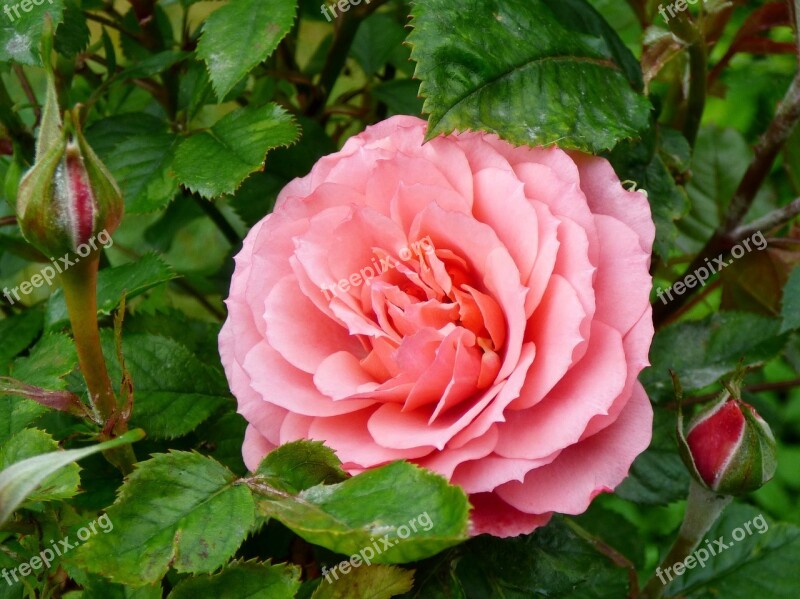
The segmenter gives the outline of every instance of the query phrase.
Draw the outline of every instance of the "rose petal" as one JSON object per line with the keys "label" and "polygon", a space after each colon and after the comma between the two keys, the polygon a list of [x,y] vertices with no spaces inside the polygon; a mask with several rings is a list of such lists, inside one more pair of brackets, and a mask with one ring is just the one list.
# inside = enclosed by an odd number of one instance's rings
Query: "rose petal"
{"label": "rose petal", "polygon": [[368,432],[367,424],[373,410],[363,410],[358,412],[336,417],[320,418],[314,419],[308,432],[311,438],[323,441],[337,452],[338,457],[346,467],[366,468],[378,466],[392,461],[404,459],[419,459],[429,454],[435,449],[430,446],[424,446],[411,449],[393,449],[377,444]]}
{"label": "rose petal", "polygon": [[252,426],[247,426],[243,443],[242,451],[244,463],[250,471],[255,471],[258,467],[265,456],[277,446],[270,442],[263,436]]}
{"label": "rose petal", "polygon": [[585,511],[596,493],[616,488],[628,474],[632,461],[649,445],[652,434],[652,408],[642,385],[637,382],[630,400],[616,422],[597,434],[566,449],[550,464],[529,472],[523,483],[511,482],[496,489],[496,493],[504,500],[518,509],[527,513],[540,514],[555,511],[566,514],[579,514]]}
{"label": "rose petal", "polygon": [[506,457],[532,459],[543,458],[579,440],[592,417],[597,414],[605,414],[623,390],[627,374],[622,338],[618,332],[599,321],[594,321],[589,348],[581,362],[576,365],[562,378],[545,399],[529,409],[508,412],[506,423],[501,425],[501,438],[495,451],[499,455]]}
{"label": "rose petal", "polygon": [[482,534],[488,534],[503,538],[529,534],[539,527],[547,525],[553,514],[531,514],[522,512],[505,502],[495,494],[484,493],[469,496],[469,500],[473,507],[470,517],[470,535],[475,536]]}
{"label": "rose petal", "polygon": [[642,253],[650,255],[655,235],[655,226],[653,221],[647,196],[639,192],[630,192],[624,189],[610,164],[606,159],[575,152],[569,154],[579,171],[581,187],[586,194],[592,213],[608,215],[630,227],[637,235]]}
{"label": "rose petal", "polygon": [[265,303],[264,319],[268,324],[266,335],[269,343],[289,363],[302,371],[313,374],[330,354],[340,350],[353,353],[363,357],[367,354],[358,340],[350,335],[340,324],[318,310],[314,304],[303,295],[294,275],[290,274],[279,281],[268,296]]}
{"label": "rose petal", "polygon": [[[277,351],[262,341],[249,352],[242,366],[251,379],[251,386],[266,401],[294,413],[310,416],[326,416],[343,414],[359,410],[375,403],[369,400],[356,400],[334,401],[317,390],[310,375],[295,368],[286,362]],[[280,385],[275,385],[273,381],[280,381]]]}

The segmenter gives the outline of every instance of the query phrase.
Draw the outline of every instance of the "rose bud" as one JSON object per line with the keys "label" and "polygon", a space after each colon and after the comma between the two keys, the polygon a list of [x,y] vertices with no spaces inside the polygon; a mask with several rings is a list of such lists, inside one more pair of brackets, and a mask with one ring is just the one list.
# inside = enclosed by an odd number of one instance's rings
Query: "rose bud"
{"label": "rose bud", "polygon": [[755,491],[772,478],[776,469],[776,442],[768,424],[761,418],[753,407],[741,400],[739,387],[744,373],[739,373],[731,382],[716,404],[699,413],[692,421],[685,436],[682,457],[698,482],[713,492],[726,495],[739,495]]}
{"label": "rose bud", "polygon": [[49,256],[72,253],[105,230],[110,235],[118,226],[124,210],[122,195],[114,179],[88,144],[81,130],[77,116],[66,113],[64,127],[58,121],[57,136],[50,127],[46,135],[44,124],[40,135],[36,161],[20,182],[16,206],[19,224],[25,238],[38,249]]}

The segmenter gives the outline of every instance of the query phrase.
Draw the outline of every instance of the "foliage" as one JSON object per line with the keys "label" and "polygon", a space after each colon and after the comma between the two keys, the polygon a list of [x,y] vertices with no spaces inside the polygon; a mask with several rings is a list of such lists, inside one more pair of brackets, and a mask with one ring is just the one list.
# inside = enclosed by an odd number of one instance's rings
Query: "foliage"
{"label": "foliage", "polygon": [[[784,1],[701,2],[665,21],[655,1],[635,0],[340,0],[333,14],[312,0],[45,0],[7,0],[0,12],[0,346],[0,572],[12,571],[105,515],[114,524],[10,585],[0,580],[0,599],[35,597],[151,599],[197,597],[433,599],[638,597],[679,529],[689,481],[674,440],[676,408],[668,369],[678,371],[688,397],[685,409],[710,401],[739,362],[750,368],[743,393],[773,428],[778,444],[778,474],[767,486],[732,503],[705,538],[729,537],[736,528],[762,515],[768,527],[664,586],[665,597],[795,597],[800,593],[796,564],[800,556],[800,233],[794,221],[800,187],[800,95],[791,12]],[[367,126],[397,113],[427,117],[430,137],[468,129],[494,133],[516,145],[550,145],[604,155],[630,188],[647,191],[657,231],[653,264],[656,337],[642,381],[656,409],[653,441],[614,495],[603,495],[581,516],[557,516],[532,535],[509,539],[469,538],[469,506],[465,492],[432,473],[399,461],[350,478],[333,452],[317,441],[285,444],[249,473],[240,458],[245,427],[220,365],[216,347],[235,255],[250,227],[273,209],[280,188]],[[88,396],[71,331],[65,289],[45,284],[17,297],[11,293],[59,257],[43,256],[23,239],[14,215],[19,179],[34,162],[49,65],[54,65],[62,111],[79,105],[86,138],[119,184],[125,200],[125,219],[101,258],[96,296],[101,347],[121,408],[112,414],[97,413]],[[336,579],[324,574],[383,535],[397,544]],[[726,268],[681,294],[672,287],[720,258]],[[433,526],[398,542],[396,528],[427,512]],[[759,231],[768,244],[737,257],[732,250]],[[123,450],[139,458],[134,471],[116,472]],[[50,22],[55,29],[54,52],[41,49]]]}

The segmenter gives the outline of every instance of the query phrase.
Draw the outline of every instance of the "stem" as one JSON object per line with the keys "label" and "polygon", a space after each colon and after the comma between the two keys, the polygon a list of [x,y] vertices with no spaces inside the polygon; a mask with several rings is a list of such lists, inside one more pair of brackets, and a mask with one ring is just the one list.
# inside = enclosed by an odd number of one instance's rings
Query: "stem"
{"label": "stem", "polygon": [[17,65],[14,65],[13,69],[19,81],[25,95],[31,105],[35,115],[35,122],[37,126],[41,119],[41,108],[37,100],[27,76],[21,66]]}
{"label": "stem", "polygon": [[797,198],[787,205],[773,211],[761,218],[747,225],[739,227],[732,232],[732,237],[739,239],[747,238],[760,231],[769,231],[785,224],[789,222],[800,213],[800,198]]}
{"label": "stem", "polygon": [[[105,440],[118,436],[127,431],[127,421],[118,418],[117,402],[102,351],[97,316],[97,300],[96,295],[99,254],[95,254],[82,260],[61,274],[61,279],[82,373],[87,385],[91,406],[101,417],[106,426],[101,436]],[[130,473],[136,460],[131,447],[128,445],[103,452],[105,457],[125,474]]]}
{"label": "stem", "polygon": [[84,9],[83,14],[86,19],[93,21],[115,30],[131,39],[135,41],[141,41],[140,37],[126,30],[119,24],[100,15],[95,14],[85,10]]}
{"label": "stem", "polygon": [[691,553],[718,518],[722,511],[732,501],[732,496],[720,495],[707,489],[693,479],[690,484],[686,512],[678,536],[670,550],[657,569],[655,574],[647,583],[642,594],[643,599],[660,599],[665,589],[666,583],[663,577],[667,570],[683,560]]}
{"label": "stem", "polygon": [[797,55],[798,63],[800,63],[800,1],[796,0],[788,0],[790,14],[794,27],[795,39],[798,40],[797,47]]}
{"label": "stem", "polygon": [[99,256],[93,256],[87,260],[79,262],[62,274],[62,283],[75,341],[78,352],[81,369],[89,390],[91,401],[104,421],[108,421],[116,411],[116,400],[101,349],[97,316],[96,287]]}
{"label": "stem", "polygon": [[705,106],[707,78],[707,59],[704,35],[685,13],[681,13],[669,22],[670,30],[682,40],[688,44],[689,64],[689,92],[683,126],[683,133],[692,147],[695,143]]}

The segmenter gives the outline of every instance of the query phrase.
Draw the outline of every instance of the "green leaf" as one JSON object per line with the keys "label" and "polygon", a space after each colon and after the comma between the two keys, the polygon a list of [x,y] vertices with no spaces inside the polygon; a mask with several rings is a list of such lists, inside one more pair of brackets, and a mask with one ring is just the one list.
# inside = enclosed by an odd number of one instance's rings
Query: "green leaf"
{"label": "green leaf", "polygon": [[216,599],[241,599],[245,597],[249,599],[293,599],[300,586],[300,567],[281,564],[275,565],[254,561],[234,562],[217,575],[205,575],[189,578],[179,583],[169,595],[167,599],[193,599],[212,596]]}
{"label": "green leaf", "polygon": [[234,412],[230,412],[206,422],[194,433],[200,440],[196,448],[223,464],[238,475],[243,475],[248,471],[243,461],[242,450],[242,443],[248,423],[242,416]]}
{"label": "green leaf", "polygon": [[[795,267],[790,274],[789,279],[784,288],[781,315],[783,321],[780,332],[784,332],[800,328],[800,267]],[[2,326],[2,322],[0,322],[0,329]]]}
{"label": "green leaf", "polygon": [[[47,433],[37,429],[26,429],[13,436],[0,450],[0,471],[26,459],[43,454],[58,451],[60,445]],[[28,495],[27,500],[33,502],[63,499],[71,497],[77,493],[80,482],[79,469],[77,463],[72,463],[51,475],[39,483],[38,489]]]}
{"label": "green leaf", "polygon": [[723,129],[708,127],[700,130],[694,149],[690,168],[691,178],[686,188],[691,208],[690,212],[677,224],[683,235],[680,240],[679,247],[682,252],[697,252],[719,225],[734,193],[751,159],[752,152],[742,134],[733,129]]}
{"label": "green leaf", "polygon": [[279,193],[290,180],[281,176],[267,172],[259,172],[248,178],[236,192],[232,199],[231,205],[244,222],[250,227],[262,219],[273,210],[275,202]]}
{"label": "green leaf", "polygon": [[102,29],[102,42],[106,60],[107,78],[111,77],[116,73],[117,61],[116,51],[112,41],[105,28]]}
{"label": "green leaf", "polygon": [[252,496],[246,487],[236,484],[236,477],[228,469],[211,459],[195,453],[173,451],[168,454],[158,454],[148,461],[140,462],[120,490],[118,500],[106,511],[115,527],[110,533],[93,537],[70,555],[79,566],[117,582],[134,586],[154,583],[164,577],[170,567],[181,573],[211,573],[225,563],[235,552],[254,523],[254,505]]}
{"label": "green leaf", "polygon": [[372,89],[372,93],[375,98],[386,105],[393,114],[406,114],[414,116],[421,116],[423,107],[423,100],[418,97],[419,89],[419,82],[411,79],[395,79],[390,81],[384,82],[376,86]]}
{"label": "green leaf", "polygon": [[160,585],[146,586],[140,587],[136,589],[113,583],[98,577],[92,577],[92,582],[88,585],[83,585],[84,589],[81,596],[75,599],[162,599],[163,595]]}
{"label": "green leaf", "polygon": [[[339,484],[315,486],[295,495],[270,486],[267,478],[256,476],[245,481],[262,496],[259,505],[262,514],[277,519],[307,541],[346,555],[353,555],[378,543],[372,563],[405,563],[431,556],[466,539],[469,507],[466,496],[460,487],[450,486],[442,477],[405,462],[398,462],[360,474]],[[383,545],[382,538],[391,546]]]}
{"label": "green leaf", "polygon": [[416,578],[424,582],[405,599],[483,599],[487,598],[524,599],[566,598],[573,599],[622,598],[628,596],[627,573],[573,531],[561,516],[556,516],[550,524],[531,535],[502,539],[485,535],[475,538],[417,571]]}
{"label": "green leaf", "polygon": [[[174,169],[180,181],[191,190],[207,198],[233,193],[246,177],[260,168],[268,151],[276,147],[290,145],[297,139],[299,132],[290,115],[275,103],[257,108],[250,107],[237,110],[225,116],[208,131],[195,134],[182,142],[177,150],[174,162]],[[210,164],[214,165],[214,169],[209,169]]]}
{"label": "green leaf", "polygon": [[[609,546],[628,559],[638,568],[643,568],[645,564],[645,539],[640,528],[616,511],[602,505],[603,500],[593,501],[585,513],[574,517],[575,522],[594,537],[601,540]],[[608,502],[615,501],[614,496],[604,496]]]}
{"label": "green leaf", "polygon": [[298,142],[287,148],[279,148],[270,153],[265,169],[267,173],[277,174],[286,179],[286,182],[297,177],[302,177],[308,174],[319,159],[338,150],[337,145],[326,132],[324,127],[314,120],[303,116],[297,116],[297,122],[303,133]]}
{"label": "green leaf", "polygon": [[310,441],[297,441],[282,445],[268,454],[258,467],[255,474],[269,480],[269,484],[277,486],[283,490],[295,494],[320,484],[332,484],[341,482],[347,478],[347,474],[341,469],[341,464],[333,451],[320,442]]}
{"label": "green leaf", "polygon": [[687,496],[690,477],[679,455],[675,437],[676,423],[676,412],[657,407],[654,412],[653,438],[647,450],[638,456],[631,467],[630,474],[616,490],[616,494],[624,499],[646,505],[662,505],[683,499]]}
{"label": "green leaf", "polygon": [[410,591],[414,583],[414,572],[394,566],[382,565],[374,565],[366,566],[362,565],[336,577],[331,573],[328,578],[324,578],[321,584],[312,595],[312,599],[388,599]]}
{"label": "green leaf", "polygon": [[167,132],[168,124],[163,120],[143,112],[132,112],[124,114],[117,114],[94,122],[86,129],[86,138],[98,156],[106,163],[113,161],[112,151],[124,140],[138,135],[149,134],[159,134]]}
{"label": "green leaf", "polygon": [[[143,293],[156,286],[174,279],[178,276],[162,258],[155,254],[146,254],[137,261],[111,268],[104,269],[99,272],[97,293],[98,301],[98,314],[109,315],[116,309],[124,295],[129,300]],[[48,302],[45,321],[49,330],[64,326],[69,320],[63,292],[60,288],[51,297]]]}
{"label": "green leaf", "polygon": [[41,332],[43,325],[43,314],[41,310],[31,309],[0,321],[0,357],[0,373],[2,373],[7,365],[20,353],[31,345]]}
{"label": "green leaf", "polygon": [[637,55],[641,54],[642,50],[642,27],[631,4],[619,2],[615,0],[590,0],[591,4],[598,10],[618,34],[621,39],[632,52]]}
{"label": "green leaf", "polygon": [[54,40],[55,49],[61,54],[68,57],[73,57],[86,48],[90,40],[90,33],[86,19],[83,14],[79,5],[73,0],[65,0],[64,21],[58,28]]}
{"label": "green leaf", "polygon": [[780,320],[750,313],[720,312],[699,321],[680,322],[664,328],[656,334],[650,352],[651,367],[642,372],[640,379],[645,386],[651,399],[657,403],[673,399],[672,383],[668,373],[670,368],[678,373],[685,391],[697,390],[713,383],[726,373],[734,370],[740,359],[745,358],[745,365],[767,360],[780,352],[786,342],[786,336],[779,336]]}
{"label": "green leaf", "polygon": [[20,505],[45,481],[54,473],[78,460],[96,453],[128,444],[142,439],[145,435],[139,430],[133,430],[115,439],[89,447],[64,451],[58,451],[25,459],[0,472],[0,526],[4,523],[15,509]]}
{"label": "green leaf", "polygon": [[150,334],[170,338],[184,346],[202,361],[208,364],[215,364],[219,361],[218,338],[222,323],[204,321],[190,318],[183,311],[173,308],[166,308],[151,312],[152,308],[143,306],[134,313],[126,316],[124,329],[126,334],[141,333]]}
{"label": "green leaf", "polygon": [[179,142],[178,136],[170,133],[156,133],[141,132],[126,139],[117,145],[106,164],[118,183],[125,199],[126,213],[133,214],[149,213],[164,208],[174,197],[178,190],[179,185],[172,168],[174,154]]}
{"label": "green leaf", "polygon": [[[686,597],[690,599],[748,599],[755,597],[762,599],[783,599],[800,595],[800,579],[797,575],[797,564],[800,560],[800,528],[789,524],[770,522],[753,507],[740,504],[733,504],[728,507],[715,525],[705,536],[713,547],[719,548],[712,540],[721,538],[728,548],[709,559],[705,566],[687,570],[667,586],[665,597]],[[752,534],[748,534],[745,525],[749,523]],[[734,534],[741,539],[734,541]],[[707,547],[701,543],[700,548]]]}
{"label": "green leaf", "polygon": [[[231,401],[226,379],[219,369],[203,363],[182,345],[174,340],[147,334],[123,335],[122,347],[127,369],[133,378],[135,389],[135,407],[131,423],[147,430],[149,436],[161,439],[171,439],[187,434]],[[111,378],[116,384],[123,377],[117,361],[113,337],[109,331],[103,331],[102,340]]]}
{"label": "green leaf", "polygon": [[185,74],[181,77],[178,100],[179,106],[185,112],[186,122],[191,122],[200,110],[205,104],[214,103],[214,94],[205,64],[197,60],[190,61]]}
{"label": "green leaf", "polygon": [[126,213],[131,214],[149,213],[164,207],[173,199],[178,189],[178,182],[172,170],[172,162],[180,138],[168,130],[168,123],[146,113],[132,113],[113,116],[93,123],[87,130],[87,139],[118,182],[126,202]]}
{"label": "green leaf", "polygon": [[384,13],[378,13],[372,15],[360,23],[351,48],[352,55],[360,65],[368,77],[374,75],[389,59],[393,51],[406,38],[406,32],[403,26],[392,16]]}
{"label": "green leaf", "polygon": [[[64,335],[51,334],[42,338],[34,347],[27,357],[17,359],[12,370],[13,377],[28,384],[51,390],[60,390],[65,388],[64,378],[76,368],[78,360],[74,345],[71,339]],[[0,394],[0,445],[4,443],[13,435],[23,429],[46,411],[44,407],[30,400],[19,397]]]}
{"label": "green leaf", "polygon": [[238,81],[269,56],[292,27],[297,10],[297,0],[232,0],[230,3],[214,11],[205,22],[196,54],[206,62],[212,82],[218,98],[223,99]]}
{"label": "green leaf", "polygon": [[650,108],[648,100],[639,94],[641,76],[630,53],[598,13],[583,0],[471,0],[455,4],[446,0],[420,0],[412,10],[414,31],[409,36],[413,59],[417,61],[416,78],[423,80],[420,92],[425,98],[425,111],[430,113],[428,137],[465,129],[492,132],[515,144],[556,145],[595,152],[613,147],[619,140],[637,137],[647,125]]}
{"label": "green leaf", "polygon": [[40,46],[45,18],[45,14],[50,13],[54,27],[63,21],[64,0],[47,0],[47,3],[37,6],[29,3],[29,10],[25,11],[18,2],[3,2],[8,8],[8,12],[0,13],[0,62],[14,62],[27,65],[42,65],[41,59]]}

